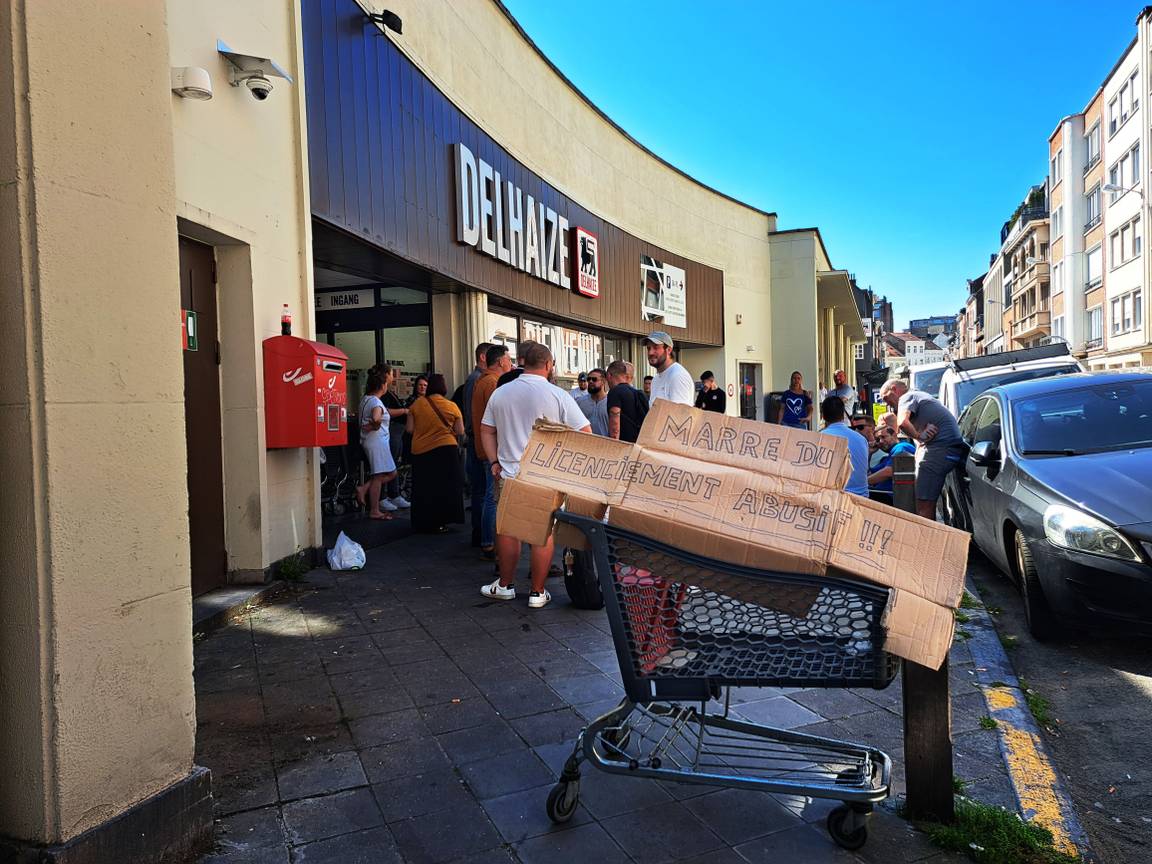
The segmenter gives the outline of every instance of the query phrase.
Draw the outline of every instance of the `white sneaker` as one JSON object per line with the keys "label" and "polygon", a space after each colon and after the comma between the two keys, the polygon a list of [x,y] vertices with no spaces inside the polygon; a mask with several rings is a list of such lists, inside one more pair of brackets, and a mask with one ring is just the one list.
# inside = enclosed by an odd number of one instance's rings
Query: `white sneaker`
{"label": "white sneaker", "polygon": [[399,509],[397,506],[387,499],[381,498],[379,502],[379,510],[386,512],[394,512]]}
{"label": "white sneaker", "polygon": [[397,496],[391,499],[391,503],[395,509],[407,509],[411,507],[411,503],[402,496]]}
{"label": "white sneaker", "polygon": [[547,605],[552,599],[550,594],[546,589],[542,593],[538,592],[531,592],[529,596],[529,607],[538,609]]}
{"label": "white sneaker", "polygon": [[487,598],[491,599],[506,600],[514,600],[516,596],[515,588],[511,586],[506,587],[501,586],[499,577],[491,583],[483,585],[480,590],[480,593]]}

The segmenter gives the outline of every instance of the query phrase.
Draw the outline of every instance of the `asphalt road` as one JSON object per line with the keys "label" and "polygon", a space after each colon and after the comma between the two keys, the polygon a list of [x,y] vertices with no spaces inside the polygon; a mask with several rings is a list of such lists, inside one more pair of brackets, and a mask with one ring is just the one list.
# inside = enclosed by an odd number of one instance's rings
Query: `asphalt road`
{"label": "asphalt road", "polygon": [[1008,652],[1018,676],[1026,680],[1029,688],[1049,701],[1053,721],[1043,734],[1091,842],[1094,859],[1103,864],[1146,864],[1152,860],[1152,650],[1147,641],[1112,639],[1080,633],[1056,642],[1039,644],[1028,634],[1021,602],[1013,584],[973,547],[969,571],[987,607],[996,614],[992,616],[1001,635],[1018,637]]}

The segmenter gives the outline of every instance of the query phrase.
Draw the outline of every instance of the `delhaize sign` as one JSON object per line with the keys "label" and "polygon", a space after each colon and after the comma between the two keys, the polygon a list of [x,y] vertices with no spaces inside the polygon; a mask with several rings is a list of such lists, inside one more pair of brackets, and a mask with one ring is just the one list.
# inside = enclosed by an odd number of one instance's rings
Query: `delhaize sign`
{"label": "delhaize sign", "polygon": [[[466,145],[458,143],[453,146],[457,196],[456,219],[456,239],[461,244],[473,246],[480,252],[523,272],[567,290],[573,288],[573,280],[580,295],[594,298],[599,296],[599,263],[597,237],[582,228],[571,229],[567,219],[511,182],[502,179],[500,173],[484,160],[476,157]],[[572,254],[574,247],[579,257]]]}

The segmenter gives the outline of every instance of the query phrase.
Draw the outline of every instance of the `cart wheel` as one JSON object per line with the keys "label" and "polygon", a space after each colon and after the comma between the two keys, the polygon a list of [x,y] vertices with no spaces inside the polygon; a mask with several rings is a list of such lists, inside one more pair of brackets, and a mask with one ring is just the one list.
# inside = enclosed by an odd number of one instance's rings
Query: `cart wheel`
{"label": "cart wheel", "polygon": [[622,751],[627,749],[630,739],[631,728],[627,727],[611,727],[601,732],[601,737],[604,742]]}
{"label": "cart wheel", "polygon": [[862,848],[867,840],[869,830],[865,821],[853,830],[848,830],[858,816],[848,805],[840,805],[829,813],[827,819],[827,830],[834,841],[843,848],[852,851]]}
{"label": "cart wheel", "polygon": [[598,610],[604,607],[604,600],[591,555],[579,550],[565,549],[562,557],[565,587],[573,606],[580,609]]}
{"label": "cart wheel", "polygon": [[558,824],[565,823],[570,820],[575,811],[579,801],[579,789],[578,782],[572,783],[561,782],[555,785],[549,793],[546,803],[546,811],[550,820]]}

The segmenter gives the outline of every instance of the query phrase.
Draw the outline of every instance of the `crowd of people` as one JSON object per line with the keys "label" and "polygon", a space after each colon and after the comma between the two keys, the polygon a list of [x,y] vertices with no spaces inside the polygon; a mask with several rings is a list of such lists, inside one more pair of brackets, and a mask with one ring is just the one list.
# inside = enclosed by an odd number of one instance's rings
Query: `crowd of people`
{"label": "crowd of people", "polygon": [[[394,371],[387,365],[372,368],[360,407],[361,441],[369,467],[369,477],[356,493],[371,519],[390,520],[395,510],[410,508],[413,530],[440,534],[465,521],[463,501],[465,482],[470,487],[472,544],[484,559],[495,562],[495,578],[481,587],[483,597],[507,601],[516,598],[515,575],[523,549],[518,539],[497,534],[496,514],[504,482],[516,476],[535,423],[542,419],[582,432],[635,443],[652,403],[660,399],[725,414],[727,397],[709,370],[696,382],[674,356],[674,340],[659,330],[643,339],[647,360],[656,372],[634,386],[635,366],[621,359],[581,373],[570,391],[555,385],[555,360],[548,346],[530,341],[520,342],[513,357],[505,344],[482,343],[476,347],[474,369],[450,399],[443,374],[416,377],[411,398],[402,401],[391,389]],[[917,512],[931,519],[946,474],[964,460],[963,446],[955,419],[931,395],[909,390],[902,380],[887,381],[879,394],[892,410],[877,421],[871,413],[857,412],[857,395],[842,369],[834,372],[834,386],[816,403],[804,387],[801,372],[792,372],[789,388],[780,395],[776,421],[788,427],[812,430],[818,408],[822,433],[846,440],[852,469],[844,491],[892,503],[893,459],[922,445],[916,480]],[[554,553],[552,541],[530,548],[530,608],[541,608],[552,600],[545,585]],[[411,465],[411,503],[396,488],[397,462],[402,459]]]}

